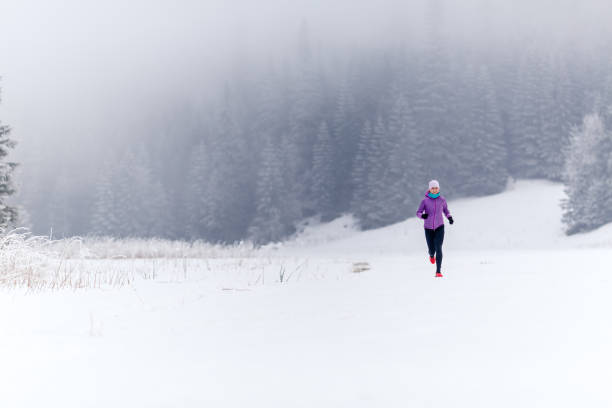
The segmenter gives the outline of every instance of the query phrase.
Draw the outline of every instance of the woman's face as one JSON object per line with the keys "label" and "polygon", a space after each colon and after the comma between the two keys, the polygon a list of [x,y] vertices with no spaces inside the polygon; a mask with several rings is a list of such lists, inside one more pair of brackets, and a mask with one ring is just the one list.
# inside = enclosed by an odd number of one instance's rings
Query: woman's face
{"label": "woman's face", "polygon": [[437,194],[439,192],[439,188],[437,187],[432,187],[430,190],[431,193],[433,194]]}

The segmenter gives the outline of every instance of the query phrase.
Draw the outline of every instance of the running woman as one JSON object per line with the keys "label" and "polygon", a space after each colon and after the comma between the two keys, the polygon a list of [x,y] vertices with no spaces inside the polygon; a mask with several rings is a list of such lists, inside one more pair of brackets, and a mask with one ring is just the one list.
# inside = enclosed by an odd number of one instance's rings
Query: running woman
{"label": "running woman", "polygon": [[436,277],[442,277],[441,269],[442,259],[442,246],[444,238],[444,225],[443,212],[451,225],[455,222],[450,214],[446,200],[440,193],[439,184],[437,180],[431,180],[429,183],[429,188],[416,213],[417,217],[424,219],[425,235],[431,264],[436,263]]}

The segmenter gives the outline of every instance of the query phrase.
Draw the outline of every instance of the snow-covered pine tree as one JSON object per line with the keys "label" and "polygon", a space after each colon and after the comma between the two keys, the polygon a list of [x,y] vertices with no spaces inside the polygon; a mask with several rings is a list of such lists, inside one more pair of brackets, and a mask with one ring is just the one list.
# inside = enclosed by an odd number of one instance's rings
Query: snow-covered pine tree
{"label": "snow-covered pine tree", "polygon": [[208,241],[226,243],[237,242],[245,237],[255,209],[253,204],[255,187],[250,184],[250,176],[248,172],[247,144],[244,139],[246,137],[232,115],[229,96],[226,93],[226,99],[217,117],[212,131],[210,147],[210,175],[204,196],[206,200],[203,204],[203,225]]}
{"label": "snow-covered pine tree", "polygon": [[120,228],[120,235],[123,237],[143,237],[148,235],[146,221],[155,222],[150,212],[147,191],[151,182],[151,178],[150,169],[146,165],[144,159],[140,153],[130,149],[123,156],[119,161],[118,170],[118,179],[115,180],[115,188],[117,188],[120,219],[121,223]]}
{"label": "snow-covered pine tree", "polygon": [[399,87],[395,86],[392,93],[394,101],[388,120],[389,159],[388,164],[387,180],[382,183],[387,186],[387,194],[386,199],[389,211],[387,223],[397,222],[413,215],[412,209],[418,202],[426,176],[421,165],[421,161],[425,155],[425,141],[418,136],[412,110],[405,95]]}
{"label": "snow-covered pine tree", "polygon": [[51,183],[45,183],[44,178],[48,172],[45,168],[44,155],[45,148],[35,140],[29,139],[21,142],[23,151],[28,151],[28,156],[23,158],[23,163],[15,168],[14,179],[18,183],[16,187],[16,192],[12,197],[15,202],[22,203],[18,206],[19,216],[19,225],[29,229],[36,234],[48,234],[47,226],[46,213],[40,210],[46,207],[45,203],[50,193]]}
{"label": "snow-covered pine tree", "polygon": [[279,140],[268,135],[261,155],[261,159],[257,182],[256,195],[256,213],[248,231],[249,237],[257,244],[279,241],[288,234],[293,232],[292,215],[287,203],[284,199],[287,194],[285,180],[283,173],[283,163]]}
{"label": "snow-covered pine tree", "polygon": [[196,240],[204,237],[206,233],[204,223],[205,210],[206,192],[206,188],[210,175],[208,149],[204,141],[200,141],[193,150],[189,158],[187,191],[185,195],[185,206],[187,214],[187,234],[191,239]]}
{"label": "snow-covered pine tree", "polygon": [[293,233],[295,224],[302,219],[304,215],[304,209],[303,204],[300,198],[300,194],[303,190],[301,186],[295,182],[299,179],[297,172],[297,166],[293,159],[297,156],[297,149],[288,133],[280,135],[280,149],[283,173],[284,189],[283,199],[284,221],[285,224]]}
{"label": "snow-covered pine tree", "polygon": [[612,187],[610,181],[612,177],[612,133],[606,128],[600,115],[596,113],[585,116],[581,126],[573,129],[567,154],[564,177],[566,198],[562,204],[564,211],[563,218],[567,234],[589,231],[612,221]]}
{"label": "snow-covered pine tree", "polygon": [[[267,240],[277,240],[282,236],[292,233],[295,225],[302,216],[302,205],[298,197],[303,193],[303,187],[297,182],[299,178],[298,165],[299,152],[298,147],[291,138],[289,118],[290,114],[290,96],[288,81],[289,73],[277,74],[274,69],[270,69],[266,77],[259,86],[259,100],[255,122],[254,131],[249,137],[253,137],[258,141],[257,148],[253,152],[257,164],[254,173],[256,177],[255,208],[254,217],[249,228],[249,235],[259,243],[263,243]],[[270,233],[266,232],[267,228],[264,224],[271,216],[266,210],[261,214],[260,196],[265,193],[267,179],[260,180],[269,171],[264,169],[269,166],[280,166],[280,182],[273,177],[269,180],[273,185],[270,189],[275,192],[274,197],[281,201],[271,204],[279,207],[281,228],[270,225]],[[306,36],[303,40],[304,54],[301,58],[310,60]],[[275,174],[275,170],[270,170],[271,174]]]}
{"label": "snow-covered pine tree", "polygon": [[295,154],[293,160],[296,169],[294,173],[296,177],[295,184],[299,189],[299,196],[305,215],[312,215],[315,211],[315,201],[311,191],[312,181],[312,150],[316,140],[319,125],[323,117],[321,95],[316,76],[313,72],[305,71],[296,80],[293,87],[291,109],[289,116],[290,121],[289,142],[293,147]]}
{"label": "snow-covered pine tree", "polygon": [[199,111],[194,105],[172,104],[172,113],[164,118],[157,118],[161,123],[157,126],[152,124],[152,130],[146,137],[145,147],[148,154],[151,173],[154,177],[154,183],[160,183],[155,188],[162,188],[165,193],[160,198],[167,201],[167,207],[162,211],[168,219],[162,223],[166,225],[163,232],[163,236],[169,239],[188,239],[192,236],[188,232],[190,214],[187,208],[188,196],[190,192],[190,180],[188,176],[191,163],[190,159],[202,135],[207,129],[207,113]]}
{"label": "snow-covered pine tree", "polygon": [[316,201],[316,211],[320,214],[323,221],[329,221],[337,214],[334,210],[333,195],[336,185],[334,177],[334,155],[333,147],[327,124],[323,121],[320,125],[316,143],[313,149],[312,192]]}
{"label": "snow-covered pine tree", "polygon": [[133,172],[134,176],[134,183],[139,183],[139,192],[141,203],[138,215],[140,236],[161,238],[168,237],[168,231],[174,218],[171,208],[167,190],[163,186],[158,175],[154,173],[150,154],[142,146],[137,152],[137,157],[136,166]]}
{"label": "snow-covered pine tree", "polygon": [[107,160],[97,185],[92,223],[93,232],[98,235],[103,235],[125,237],[165,237],[170,220],[168,209],[169,204],[166,194],[159,181],[154,179],[147,154],[142,147],[138,149],[131,149],[125,152],[118,162]]}
{"label": "snow-covered pine tree", "polygon": [[295,154],[291,159],[293,169],[291,172],[295,179],[291,184],[296,190],[302,210],[302,216],[314,215],[316,211],[315,197],[312,193],[312,176],[313,150],[321,121],[325,119],[326,101],[324,78],[319,66],[316,64],[309,45],[307,25],[303,23],[300,32],[298,44],[298,65],[296,71],[291,78],[289,88],[289,123],[288,142],[291,146],[291,153]]}
{"label": "snow-covered pine tree", "polygon": [[351,182],[351,173],[359,139],[359,131],[361,127],[361,121],[356,108],[353,94],[351,88],[352,81],[350,82],[348,78],[344,78],[341,83],[336,100],[335,109],[332,124],[333,131],[331,131],[333,143],[334,158],[333,172],[335,176],[334,200],[334,206],[339,212],[348,209],[352,193],[354,187]]}
{"label": "snow-covered pine tree", "polygon": [[363,229],[369,229],[383,226],[388,220],[388,207],[389,203],[385,200],[385,196],[388,190],[388,186],[383,185],[388,169],[388,165],[387,130],[381,117],[378,117],[375,127],[373,129],[368,146],[368,154],[365,158],[366,162],[365,167],[367,171],[365,175],[366,195],[362,198],[363,203],[360,207],[360,212],[356,214]]}
{"label": "snow-covered pine tree", "polygon": [[607,129],[612,129],[612,57],[608,64],[609,70],[607,75],[605,76],[604,83],[600,92],[596,98],[595,106],[594,107],[595,111],[599,113]]}
{"label": "snow-covered pine tree", "polygon": [[564,151],[569,142],[570,132],[570,107],[568,78],[563,73],[563,67],[558,65],[560,63],[556,57],[550,54],[545,65],[545,73],[542,77],[541,87],[542,96],[539,108],[541,120],[540,125],[540,136],[537,141],[538,159],[543,177],[554,180],[561,180],[564,163],[563,155],[559,153]]}
{"label": "snow-covered pine tree", "polygon": [[120,220],[119,234],[123,237],[143,237],[148,236],[146,221],[155,222],[149,210],[147,191],[151,181],[150,169],[146,165],[144,159],[141,154],[133,149],[129,149],[120,159],[118,165],[118,177],[114,182],[115,188],[117,192],[118,204],[117,212]]}
{"label": "snow-covered pine tree", "polygon": [[368,174],[370,170],[369,165],[368,157],[370,153],[369,151],[372,137],[372,125],[367,120],[361,130],[356,155],[354,160],[351,175],[351,182],[354,186],[351,201],[350,210],[358,219],[368,211],[364,206],[368,195],[368,188],[367,184]]}
{"label": "snow-covered pine tree", "polygon": [[9,153],[9,149],[13,149],[16,145],[16,142],[10,138],[11,129],[7,125],[3,125],[0,121],[0,233],[16,226],[19,216],[17,207],[7,204],[7,198],[16,192],[12,177],[14,169],[19,165],[14,162],[6,162],[5,159]]}
{"label": "snow-covered pine tree", "polygon": [[116,160],[110,157],[105,160],[96,183],[93,208],[90,226],[90,230],[94,235],[101,236],[118,236],[121,226],[120,214],[118,213],[117,196],[118,193],[115,188],[115,180],[117,179],[116,170]]}

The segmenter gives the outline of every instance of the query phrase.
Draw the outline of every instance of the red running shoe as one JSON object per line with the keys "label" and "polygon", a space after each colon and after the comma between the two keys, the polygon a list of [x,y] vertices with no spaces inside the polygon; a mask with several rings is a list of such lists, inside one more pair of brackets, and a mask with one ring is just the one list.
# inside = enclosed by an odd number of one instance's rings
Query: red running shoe
{"label": "red running shoe", "polygon": [[430,261],[433,265],[436,261],[436,258],[432,256],[430,256]]}
{"label": "red running shoe", "polygon": [[439,272],[437,272],[435,276],[436,277],[443,277],[443,275]]}

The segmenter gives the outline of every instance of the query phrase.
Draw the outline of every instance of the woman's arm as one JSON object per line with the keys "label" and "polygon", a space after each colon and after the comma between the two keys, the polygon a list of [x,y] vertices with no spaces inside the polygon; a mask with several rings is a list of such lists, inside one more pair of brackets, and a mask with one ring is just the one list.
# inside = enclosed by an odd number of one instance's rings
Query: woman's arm
{"label": "woman's arm", "polygon": [[416,214],[418,218],[422,218],[423,211],[425,208],[425,202],[424,198],[421,202],[419,207],[416,213]]}
{"label": "woman's arm", "polygon": [[448,209],[448,207],[445,199],[444,203],[443,208],[444,213],[447,218],[447,219],[451,218],[451,215]]}

